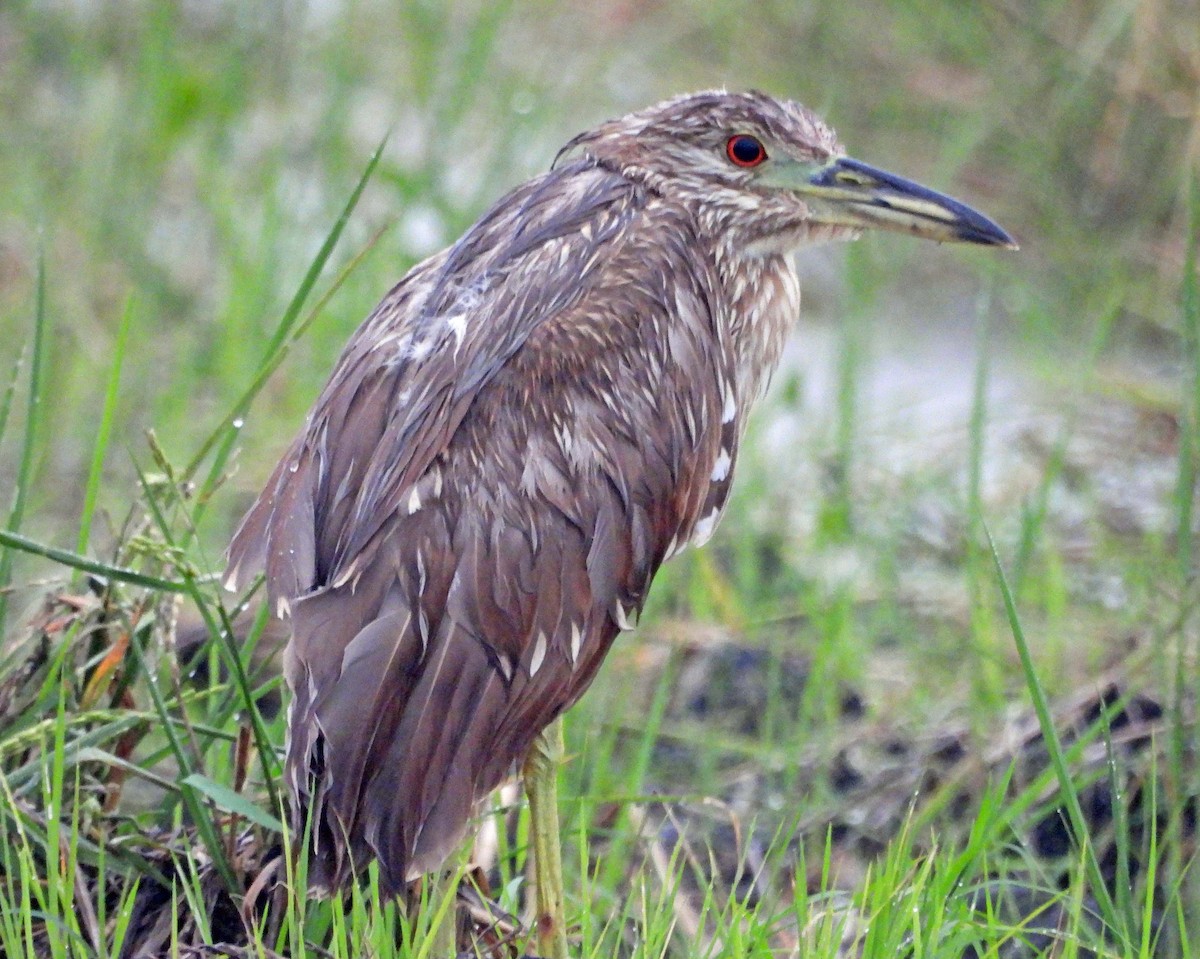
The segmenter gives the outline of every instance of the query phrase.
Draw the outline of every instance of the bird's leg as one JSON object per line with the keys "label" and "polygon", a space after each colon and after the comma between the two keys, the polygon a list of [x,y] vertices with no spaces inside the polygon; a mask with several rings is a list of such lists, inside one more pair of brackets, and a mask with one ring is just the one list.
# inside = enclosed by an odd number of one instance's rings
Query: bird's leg
{"label": "bird's leg", "polygon": [[524,784],[530,807],[530,826],[534,855],[536,895],[536,933],[539,953],[547,959],[567,959],[567,950],[560,834],[557,801],[557,777],[564,750],[562,719],[556,719],[534,739],[523,768]]}

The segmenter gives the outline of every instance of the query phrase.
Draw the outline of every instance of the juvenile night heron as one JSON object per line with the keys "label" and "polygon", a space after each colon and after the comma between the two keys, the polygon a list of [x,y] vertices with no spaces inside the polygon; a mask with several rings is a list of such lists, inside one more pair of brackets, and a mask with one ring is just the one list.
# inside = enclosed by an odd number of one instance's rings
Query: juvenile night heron
{"label": "juvenile night heron", "polygon": [[[846,157],[831,130],[803,106],[756,93],[703,92],[670,100],[579,134],[562,149],[551,170],[507,194],[453,245],[416,266],[392,289],[351,339],[307,421],[237,531],[229,552],[230,586],[264,568],[271,603],[292,628],[284,669],[292,692],[286,772],[298,835],[311,815],[310,884],[338,888],[374,857],[391,892],[440,866],[460,843],[476,807],[530,752],[541,732],[585,692],[616,636],[634,624],[661,563],[711,536],[726,502],[749,409],[769,379],[800,305],[791,252],[810,242],[852,238],[875,226],[935,240],[1015,247],[1001,227],[954,199]],[[551,951],[563,952],[560,906],[542,900]],[[555,821],[543,798],[533,815]],[[558,855],[554,832],[539,853]]]}

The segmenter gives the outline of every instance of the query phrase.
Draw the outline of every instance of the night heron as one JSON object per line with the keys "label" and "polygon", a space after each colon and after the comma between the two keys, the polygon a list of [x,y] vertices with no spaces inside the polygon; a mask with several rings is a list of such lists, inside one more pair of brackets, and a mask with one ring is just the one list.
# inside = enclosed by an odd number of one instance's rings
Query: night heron
{"label": "night heron", "polygon": [[832,131],[805,107],[758,93],[717,92],[682,96],[598,126],[568,142],[549,171],[507,194],[454,244],[411,269],[351,338],[304,426],[236,532],[229,554],[229,586],[262,569],[276,614],[291,619],[284,669],[292,693],[286,766],[297,835],[311,822],[310,885],[337,889],[373,858],[391,892],[440,867],[461,842],[476,808],[523,760],[534,820],[540,930],[546,952],[564,952],[554,786],[557,717],[584,693],[618,633],[634,625],[660,564],[711,536],[726,504],[749,409],[767,383],[800,306],[791,253],[808,242],[853,238],[865,228],[885,228],[929,239],[1015,247],[1001,227],[956,200],[845,156]]}

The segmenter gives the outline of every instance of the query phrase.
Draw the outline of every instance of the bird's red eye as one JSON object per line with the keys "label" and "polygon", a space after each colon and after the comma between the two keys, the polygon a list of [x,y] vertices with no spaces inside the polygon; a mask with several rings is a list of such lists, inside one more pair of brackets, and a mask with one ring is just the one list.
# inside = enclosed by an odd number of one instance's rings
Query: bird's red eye
{"label": "bird's red eye", "polygon": [[767,159],[766,151],[763,145],[756,137],[744,134],[731,136],[726,143],[726,152],[729,160],[737,166],[746,167],[755,167]]}

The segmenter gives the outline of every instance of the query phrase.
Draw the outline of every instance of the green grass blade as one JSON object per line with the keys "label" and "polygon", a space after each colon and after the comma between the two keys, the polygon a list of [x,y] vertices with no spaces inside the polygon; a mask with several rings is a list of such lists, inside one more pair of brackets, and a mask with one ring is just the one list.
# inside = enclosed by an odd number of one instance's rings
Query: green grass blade
{"label": "green grass blade", "polygon": [[[1147,780],[1147,787],[1150,794],[1148,806],[1149,810],[1146,820],[1149,830],[1149,839],[1146,860],[1146,874],[1144,880],[1144,896],[1141,913],[1141,939],[1139,956],[1150,956],[1159,954],[1156,941],[1152,944],[1152,936],[1157,939],[1154,931],[1157,924],[1155,920],[1155,891],[1157,884],[1157,873],[1159,864],[1158,809],[1157,778],[1153,770]],[[1180,935],[1182,940],[1186,936],[1181,927]],[[1182,955],[1189,954],[1182,950],[1175,954]],[[1120,803],[1114,804],[1114,808],[1119,807]]]}
{"label": "green grass blade", "polygon": [[[301,322],[295,326],[289,339],[280,346],[269,363],[262,365],[242,397],[248,408],[250,402],[259,393],[275,370],[283,363],[293,346],[321,313],[327,303],[373,248],[383,234],[385,227],[377,232],[365,246],[345,266]],[[235,418],[230,421],[231,427],[217,450],[209,470],[196,498],[196,506],[193,513],[193,523],[197,528],[211,499],[211,493],[216,489],[239,438],[239,419]],[[195,532],[189,531],[185,544]]]}
{"label": "green grass blade", "polygon": [[386,135],[368,163],[337,220],[326,237],[284,313],[267,347],[258,371],[250,386],[235,403],[223,420],[204,442],[183,471],[182,478],[185,483],[192,479],[205,459],[216,445],[232,433],[236,435],[239,421],[244,417],[251,404],[281,360],[281,353],[307,298],[330,257],[349,219],[378,164],[388,139]]}
{"label": "green grass blade", "polygon": [[1200,428],[1200,283],[1197,279],[1197,248],[1200,243],[1200,174],[1196,174],[1190,182],[1190,213],[1189,234],[1185,255],[1181,296],[1182,325],[1185,368],[1185,388],[1190,394],[1190,404],[1184,406],[1183,428],[1180,440],[1178,491],[1177,543],[1179,567],[1185,578],[1190,575],[1192,566],[1192,503],[1196,479],[1198,432]]}
{"label": "green grass blade", "polygon": [[75,569],[129,584],[175,593],[187,592],[189,587],[185,583],[90,559],[72,552],[43,544],[17,533],[0,529],[0,545],[42,557]]}
{"label": "green grass blade", "polygon": [[18,353],[17,358],[14,362],[11,375],[6,386],[3,394],[0,398],[0,441],[4,437],[7,425],[25,357],[28,344],[24,344]]}
{"label": "green grass blade", "polygon": [[992,291],[989,283],[982,288],[976,309],[979,325],[977,354],[972,389],[972,398],[968,431],[969,437],[966,510],[970,533],[967,539],[965,569],[970,606],[969,649],[964,651],[970,658],[971,690],[979,714],[984,715],[997,709],[1002,701],[1002,680],[995,668],[995,638],[992,604],[986,600],[985,560],[977,532],[984,526],[983,505],[983,484],[986,441],[990,414],[988,407],[992,371],[990,322],[992,311]]}
{"label": "green grass blade", "polygon": [[[228,705],[226,714],[217,718],[223,721],[235,707],[241,708],[249,719],[260,761],[269,803],[273,810],[282,808],[274,771],[268,758],[275,755],[275,747],[270,738],[258,707],[255,693],[234,637],[234,629],[227,611],[222,605],[217,607],[219,616],[214,618],[193,578],[187,577],[192,597],[205,621],[209,634],[221,637],[221,648],[224,660],[229,668],[239,698]],[[265,613],[255,627],[260,633],[265,621]]]}
{"label": "green grass blade", "polygon": [[1123,946],[1131,946],[1124,918],[1118,914],[1101,871],[1086,819],[1081,806],[1077,789],[1072,779],[1044,690],[1035,668],[1030,650],[1020,623],[1011,591],[989,528],[984,522],[983,527],[1003,599],[1005,609],[1027,687],[1030,693],[1045,747],[1058,781],[1061,800],[1066,810],[1074,840],[1078,844],[1094,897],[1105,920],[1114,934],[1119,936]]}
{"label": "green grass blade", "polygon": [[[7,531],[15,534],[20,530],[27,505],[42,405],[42,381],[45,358],[46,299],[46,279],[44,247],[39,245],[37,268],[34,317],[28,398],[25,427],[18,466],[16,490],[7,525]],[[0,550],[0,636],[3,632],[7,613],[7,589],[11,581],[13,554],[10,547]]]}
{"label": "green grass blade", "polygon": [[95,511],[102,471],[115,417],[121,371],[126,351],[133,310],[133,297],[129,296],[118,327],[113,357],[106,386],[105,395],[85,489],[79,533],[76,545],[76,552],[81,555],[86,553],[89,544],[93,517]]}
{"label": "green grass blade", "polygon": [[[155,674],[137,631],[130,623],[130,647],[146,680],[146,685],[177,764],[181,783],[197,770],[189,754],[175,730]],[[181,796],[188,813],[212,859],[214,866],[231,894],[236,894],[240,888],[215,824],[194,787],[183,787]],[[168,526],[160,511],[149,483],[141,469],[135,464],[147,506],[159,527],[164,529]]]}
{"label": "green grass blade", "polygon": [[[1178,640],[1174,645],[1174,663],[1166,769],[1170,793],[1181,796],[1194,796],[1198,787],[1194,759],[1189,758],[1194,750],[1195,721],[1188,717],[1194,708],[1196,688],[1192,663],[1195,652],[1194,623],[1197,600],[1194,545],[1194,503],[1200,463],[1200,281],[1197,277],[1197,259],[1200,246],[1200,173],[1193,173],[1188,184],[1189,218],[1181,292],[1181,310],[1183,381],[1175,502],[1176,522],[1176,574],[1179,589]],[[1183,880],[1187,872],[1183,856],[1187,834],[1182,803],[1169,805],[1163,843],[1166,854],[1165,870],[1168,876],[1195,886],[1194,877]],[[1178,947],[1183,931],[1168,924],[1165,930],[1169,948]]]}
{"label": "green grass blade", "polygon": [[[180,565],[179,570],[183,580],[184,591],[190,595],[203,618],[209,635],[223,637],[222,650],[240,696],[240,704],[245,710],[252,727],[271,807],[275,809],[281,808],[277,787],[269,759],[275,752],[255,700],[253,689],[233,637],[234,631],[228,612],[221,604],[217,604],[219,619],[211,613],[209,600],[201,590],[196,577],[190,568]],[[166,546],[176,553],[181,553],[182,549],[160,508],[154,493],[138,470],[142,479],[144,496],[153,519]],[[158,464],[172,480],[169,489],[177,491],[179,487],[173,469],[151,437],[151,445]],[[180,496],[176,503],[184,515],[185,529],[191,532],[195,528],[191,516],[186,515],[187,505]]]}
{"label": "green grass blade", "polygon": [[278,834],[283,832],[282,822],[240,793],[208,777],[198,774],[193,774],[182,781],[180,785],[194,788],[212,800],[218,807]]}
{"label": "green grass blade", "polygon": [[1132,897],[1133,888],[1131,867],[1130,830],[1128,811],[1124,801],[1120,770],[1113,741],[1108,709],[1101,711],[1099,719],[1102,730],[1106,756],[1106,767],[1109,792],[1112,797],[1112,835],[1116,853],[1116,862],[1114,880],[1115,904],[1119,914],[1124,920],[1132,942],[1132,933],[1137,927]]}

